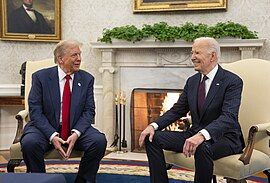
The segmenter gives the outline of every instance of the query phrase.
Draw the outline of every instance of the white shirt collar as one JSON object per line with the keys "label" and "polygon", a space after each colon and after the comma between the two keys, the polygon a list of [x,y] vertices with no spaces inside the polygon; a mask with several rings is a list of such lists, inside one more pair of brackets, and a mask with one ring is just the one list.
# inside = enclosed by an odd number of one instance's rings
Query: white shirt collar
{"label": "white shirt collar", "polygon": [[206,75],[208,78],[209,79],[212,81],[214,78],[218,70],[218,64]]}
{"label": "white shirt collar", "polygon": [[[58,65],[58,73],[59,81],[61,81],[66,78],[64,77],[67,75]],[[74,74],[72,74],[70,75],[72,80],[73,80],[74,76]]]}

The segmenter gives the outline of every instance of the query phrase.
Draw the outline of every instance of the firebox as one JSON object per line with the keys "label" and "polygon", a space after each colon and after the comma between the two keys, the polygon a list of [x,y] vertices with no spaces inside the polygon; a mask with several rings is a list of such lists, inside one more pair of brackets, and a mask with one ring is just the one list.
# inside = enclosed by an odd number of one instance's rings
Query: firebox
{"label": "firebox", "polygon": [[153,122],[166,111],[169,110],[178,99],[180,94],[182,93],[182,89],[167,89],[147,88],[136,88],[132,90],[131,101],[130,117],[131,125],[131,151],[136,152],[145,152],[144,148],[140,148],[139,145],[138,140],[141,133],[149,124]]}

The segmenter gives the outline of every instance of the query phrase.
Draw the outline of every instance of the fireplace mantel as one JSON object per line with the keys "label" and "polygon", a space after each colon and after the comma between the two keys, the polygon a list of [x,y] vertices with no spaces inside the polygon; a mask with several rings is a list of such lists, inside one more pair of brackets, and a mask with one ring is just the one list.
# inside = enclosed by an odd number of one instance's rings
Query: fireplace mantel
{"label": "fireplace mantel", "polygon": [[[112,44],[108,43],[109,44],[98,42],[91,42],[92,48],[104,50],[102,49],[132,49],[153,48],[188,48],[192,47],[193,42],[189,42],[182,40],[177,40],[174,42],[165,42],[155,41],[151,39],[147,40],[133,43],[131,42],[118,40],[114,40]],[[219,45],[220,43],[221,48],[228,47],[233,47],[244,48],[249,47],[253,48],[262,47],[265,41],[265,39],[218,39]]]}
{"label": "fireplace mantel", "polygon": [[[114,103],[115,93],[121,90],[126,90],[127,94],[127,108],[130,106],[130,93],[132,82],[138,80],[138,76],[134,76],[126,80],[124,74],[127,73],[124,69],[144,69],[144,75],[146,67],[150,70],[154,68],[165,75],[172,72],[173,78],[181,69],[182,74],[181,78],[183,82],[193,71],[191,68],[192,64],[190,60],[190,54],[192,43],[181,40],[178,40],[174,42],[162,42],[151,40],[147,40],[134,43],[125,41],[116,41],[111,44],[96,42],[91,42],[91,47],[100,51],[101,53],[101,66],[99,70],[102,75],[103,94],[102,109],[102,121],[103,125],[101,130],[106,134],[109,146],[112,143],[114,135],[115,124],[114,119],[115,116],[114,111]],[[266,39],[219,39],[218,41],[221,47],[222,59],[228,62],[233,62],[241,59],[254,58],[259,58],[258,50],[264,45]],[[126,114],[126,130],[128,133],[130,129],[129,118],[129,110],[127,109]],[[130,135],[126,138],[130,149]],[[170,68],[165,72],[161,71],[161,67],[164,70]],[[157,75],[159,77],[163,77],[165,76]],[[127,84],[127,82],[131,82],[131,84]],[[136,85],[135,83],[134,87],[139,87]],[[172,69],[177,69],[177,73],[176,71]],[[134,75],[141,73],[139,72]],[[160,85],[161,83],[156,82]]]}

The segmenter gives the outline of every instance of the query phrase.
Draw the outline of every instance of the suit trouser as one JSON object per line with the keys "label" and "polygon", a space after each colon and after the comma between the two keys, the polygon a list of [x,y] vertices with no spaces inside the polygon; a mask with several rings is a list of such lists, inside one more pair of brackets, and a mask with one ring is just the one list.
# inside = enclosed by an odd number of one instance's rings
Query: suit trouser
{"label": "suit trouser", "polygon": [[[89,182],[94,183],[96,178],[96,174],[98,170],[100,162],[104,155],[106,148],[107,142],[104,134],[99,132],[96,128],[90,127],[79,137],[75,144],[74,149],[84,151],[84,155],[80,162],[79,168],[78,175]],[[48,139],[41,133],[28,133],[23,136],[21,140],[22,149],[24,160],[26,164],[27,168],[27,172],[38,172],[40,173],[45,172],[45,168],[44,155],[47,151],[53,149],[53,145],[49,144]]]}
{"label": "suit trouser", "polygon": [[[183,152],[183,146],[186,139],[193,135],[189,132],[178,132],[160,131],[156,131],[152,142],[149,141],[148,136],[145,140],[146,150],[149,163],[150,177],[151,183],[169,183],[168,179],[165,160],[163,150],[169,150],[177,152]],[[197,147],[194,157],[195,159],[195,172],[194,183],[210,183],[213,175],[213,160],[230,155],[234,153],[230,145],[231,143],[229,138],[223,138],[214,143],[212,140],[206,141]],[[241,152],[241,147],[239,147],[239,152]]]}

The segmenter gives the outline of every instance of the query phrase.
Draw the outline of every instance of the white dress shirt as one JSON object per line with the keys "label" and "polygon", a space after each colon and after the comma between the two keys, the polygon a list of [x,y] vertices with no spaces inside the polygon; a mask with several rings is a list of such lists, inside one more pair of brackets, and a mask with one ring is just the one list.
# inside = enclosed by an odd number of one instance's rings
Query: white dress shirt
{"label": "white dress shirt", "polygon": [[[60,100],[61,105],[60,116],[60,124],[62,124],[62,101],[64,89],[64,87],[66,80],[65,78],[66,74],[58,65],[58,74],[59,80],[60,94],[60,98],[61,102]],[[69,81],[71,93],[72,93],[72,89],[74,77],[74,74],[72,74],[70,75],[71,79]],[[81,134],[81,132],[75,129],[72,129],[71,131],[76,133],[78,136],[78,138]],[[51,142],[53,138],[54,137],[60,133],[56,132],[55,132],[51,135],[50,140]]]}
{"label": "white dress shirt", "polygon": [[36,16],[34,12],[35,11],[30,11],[26,9],[28,9],[24,4],[23,6],[26,12],[33,21],[36,22],[37,20]]}
{"label": "white dress shirt", "polygon": [[[208,78],[205,82],[205,98],[207,95],[213,80],[218,70],[218,64],[206,75]],[[211,137],[208,131],[204,129],[200,130],[199,133],[200,133],[204,136],[205,140],[210,140],[211,138]],[[149,125],[153,126],[153,127],[156,131],[158,128],[158,124],[154,122]],[[204,76],[200,77],[203,78],[203,77]]]}

